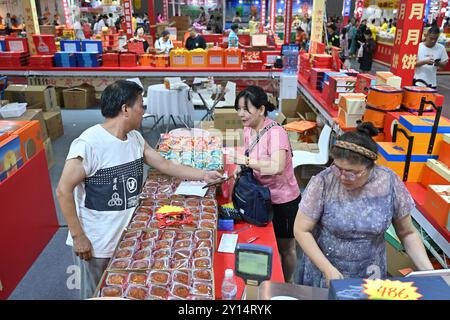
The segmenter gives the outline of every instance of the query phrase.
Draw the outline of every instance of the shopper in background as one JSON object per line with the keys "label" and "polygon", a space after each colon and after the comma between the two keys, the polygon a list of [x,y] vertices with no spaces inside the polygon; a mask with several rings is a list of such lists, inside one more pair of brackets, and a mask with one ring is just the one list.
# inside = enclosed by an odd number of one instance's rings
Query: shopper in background
{"label": "shopper in background", "polygon": [[200,35],[194,27],[189,28],[190,36],[186,39],[186,44],[185,46],[187,50],[192,50],[200,48],[202,49],[206,49],[206,42],[204,38]]}
{"label": "shopper in background", "polygon": [[208,23],[207,15],[205,11],[204,7],[200,7],[200,13],[198,19],[197,17],[197,22],[203,26],[206,26]]}
{"label": "shopper in background", "polygon": [[348,43],[349,43],[347,28],[343,27],[345,28],[342,28],[340,36],[340,43],[339,47],[341,48],[341,50],[339,54],[341,60],[348,69],[349,65],[350,67],[348,59],[349,57],[349,47]]}
{"label": "shopper in background", "polygon": [[114,13],[109,13],[108,16],[107,20],[107,24],[110,28],[111,27],[115,26],[115,20],[113,14]]}
{"label": "shopper in background", "polygon": [[332,23],[327,26],[328,36],[328,45],[331,46],[339,47],[340,43],[340,41],[339,36],[337,32],[337,28],[335,24],[333,23]]}
{"label": "shopper in background", "polygon": [[346,278],[387,278],[386,251],[384,237],[385,232],[392,223],[403,246],[418,270],[429,270],[433,268],[420,238],[412,223],[410,214],[414,207],[414,201],[398,175],[390,169],[376,165],[377,153],[377,143],[371,138],[379,132],[371,123],[361,123],[355,131],[345,133],[339,137],[331,152],[334,163],[311,179],[302,197],[294,227],[295,237],[305,253],[300,266],[300,284],[317,287],[327,287],[330,280]]}
{"label": "shopper in background", "polygon": [[75,19],[75,21],[73,25],[73,27],[75,34],[75,39],[80,40],[88,39],[91,37],[86,37],[85,33],[84,32],[84,25],[87,25],[89,29],[89,33],[90,31],[90,24],[86,23],[82,20],[80,21],[79,19]]}
{"label": "shopper in background", "polygon": [[377,35],[378,29],[376,25],[376,19],[372,19],[370,24],[367,25],[368,29],[370,29],[372,38],[375,42],[376,41],[376,37]]}
{"label": "shopper in background", "polygon": [[55,14],[53,18],[53,24],[54,26],[58,26],[61,25],[60,16],[57,14]]}
{"label": "shopper in background", "polygon": [[386,32],[388,29],[388,22],[387,18],[384,18],[383,21],[383,23],[380,28],[381,30]]}
{"label": "shopper in background", "polygon": [[137,42],[142,42],[144,52],[148,53],[150,48],[149,44],[146,38],[144,38],[144,30],[142,26],[138,27],[133,38],[129,40]]}
{"label": "shopper in background", "polygon": [[389,33],[395,36],[396,30],[396,22],[393,22],[392,25],[389,30]]}
{"label": "shopper in background", "polygon": [[239,27],[242,22],[240,15],[240,14],[237,10],[235,14],[235,15],[232,19],[231,23],[233,24],[237,24]]}
{"label": "shopper in background", "polygon": [[102,94],[100,105],[105,121],[86,130],[72,142],[56,192],[59,203],[69,229],[67,244],[73,247],[75,263],[80,267],[81,283],[81,298],[91,298],[95,290],[119,240],[121,234],[129,222],[138,202],[138,196],[143,183],[143,167],[144,163],[159,171],[182,179],[201,180],[208,182],[217,181],[222,175],[215,171],[204,171],[184,166],[162,158],[159,153],[150,147],[138,131],[140,127],[144,111],[142,93],[142,88],[134,82],[120,80],[106,87]]}
{"label": "shopper in background", "polygon": [[357,45],[357,40],[356,40],[358,28],[357,27],[357,20],[354,18],[352,18],[347,26],[348,39],[349,45],[349,55],[350,57],[354,57],[356,53]]}
{"label": "shopper in background", "polygon": [[228,48],[237,48],[239,45],[239,40],[238,36],[239,26],[238,24],[234,24],[231,26],[231,30],[228,36]]}
{"label": "shopper in background", "polygon": [[302,22],[300,21],[302,20],[300,20],[298,15],[297,14],[294,18],[293,22],[292,23],[292,29],[296,29],[295,30],[299,27],[301,27]]}
{"label": "shopper in background", "polygon": [[82,19],[80,22],[82,27],[82,31],[85,39],[90,39],[92,35],[91,28],[91,26],[86,19]]}
{"label": "shopper in background", "polygon": [[6,14],[5,21],[5,30],[7,35],[9,35],[12,31],[12,24],[11,15],[9,12]]}
{"label": "shopper in background", "polygon": [[133,14],[132,17],[132,21],[131,21],[133,33],[134,32],[137,30],[137,18],[136,20],[137,14]]}
{"label": "shopper in background", "polygon": [[[292,282],[292,278],[296,264],[296,256],[295,241],[293,233],[293,226],[300,199],[300,190],[295,177],[292,162],[292,150],[290,146],[288,135],[284,128],[267,117],[268,113],[274,110],[275,106],[268,101],[267,95],[261,87],[250,86],[239,93],[235,101],[235,107],[243,123],[244,129],[244,146],[247,150],[264,128],[269,128],[267,132],[261,136],[259,141],[247,157],[241,154],[231,154],[229,158],[237,164],[246,166],[252,169],[255,177],[262,185],[269,188],[274,211],[273,218],[273,225],[281,258],[285,282]],[[239,166],[235,173],[236,176],[240,171]]]}
{"label": "shopper in background", "polygon": [[296,32],[295,44],[298,44],[300,48],[301,49],[306,50],[307,37],[306,33],[301,27],[297,27]]}
{"label": "shopper in background", "polygon": [[164,18],[161,13],[158,13],[157,18],[157,23],[162,23],[164,22]]}
{"label": "shopper in background", "polygon": [[174,48],[174,46],[171,40],[170,39],[170,35],[169,31],[165,30],[162,33],[160,38],[156,40],[154,46],[157,54],[169,54],[170,50]]}
{"label": "shopper in background", "polygon": [[362,56],[360,57],[359,58],[360,68],[361,72],[366,73],[367,73],[372,70],[373,56],[376,46],[376,44],[372,37],[372,33],[369,28],[364,31],[365,42],[360,42],[360,45],[363,46],[362,52]]}
{"label": "shopper in background", "polygon": [[440,34],[440,29],[436,26],[432,26],[427,32],[425,39],[425,41],[420,43],[417,56],[417,61],[415,67],[415,72],[414,79],[419,86],[430,86],[436,89],[437,85],[437,78],[436,76],[438,68],[445,68],[446,65],[449,59],[448,54],[444,46],[437,42]]}

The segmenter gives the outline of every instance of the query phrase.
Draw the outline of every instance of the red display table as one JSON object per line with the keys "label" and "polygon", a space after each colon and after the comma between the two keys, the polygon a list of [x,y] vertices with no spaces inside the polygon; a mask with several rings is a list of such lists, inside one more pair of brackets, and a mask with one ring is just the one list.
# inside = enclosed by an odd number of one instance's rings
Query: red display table
{"label": "red display table", "polygon": [[0,292],[0,299],[7,299],[12,292],[54,235],[59,226],[56,213],[45,153],[44,149],[25,163],[16,173],[0,184],[0,280],[3,288]]}

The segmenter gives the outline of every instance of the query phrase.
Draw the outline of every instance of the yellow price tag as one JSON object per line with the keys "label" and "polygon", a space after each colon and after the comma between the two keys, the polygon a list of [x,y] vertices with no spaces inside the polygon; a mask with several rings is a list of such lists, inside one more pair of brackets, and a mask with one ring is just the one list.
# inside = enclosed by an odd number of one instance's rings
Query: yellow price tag
{"label": "yellow price tag", "polygon": [[399,281],[383,280],[379,279],[373,280],[366,279],[363,281],[367,282],[362,286],[365,288],[364,293],[368,295],[368,300],[417,300],[423,296],[420,293],[416,292],[417,288],[413,286],[415,282],[403,282]]}

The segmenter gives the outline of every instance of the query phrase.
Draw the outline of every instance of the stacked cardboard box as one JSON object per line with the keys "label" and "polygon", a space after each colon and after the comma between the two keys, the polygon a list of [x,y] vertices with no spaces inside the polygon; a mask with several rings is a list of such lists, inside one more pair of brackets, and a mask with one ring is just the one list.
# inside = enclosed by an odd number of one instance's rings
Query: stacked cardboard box
{"label": "stacked cardboard box", "polygon": [[92,85],[84,84],[79,86],[66,89],[63,90],[64,104],[65,108],[84,109],[95,106],[96,102],[95,89]]}
{"label": "stacked cardboard box", "polygon": [[361,120],[365,112],[366,98],[365,94],[359,93],[352,93],[348,94],[341,94],[339,100],[339,123],[341,127],[350,128],[355,128],[357,125],[357,121]]}

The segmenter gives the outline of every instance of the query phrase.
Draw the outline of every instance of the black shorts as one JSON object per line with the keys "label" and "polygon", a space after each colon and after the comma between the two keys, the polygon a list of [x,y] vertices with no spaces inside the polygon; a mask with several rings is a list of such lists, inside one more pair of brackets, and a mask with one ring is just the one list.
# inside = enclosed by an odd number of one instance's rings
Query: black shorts
{"label": "black shorts", "polygon": [[278,238],[294,238],[293,228],[295,220],[298,210],[299,203],[301,199],[301,194],[294,200],[286,203],[280,204],[273,204],[273,211],[274,211],[272,224],[273,223],[275,235]]}

